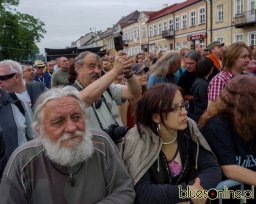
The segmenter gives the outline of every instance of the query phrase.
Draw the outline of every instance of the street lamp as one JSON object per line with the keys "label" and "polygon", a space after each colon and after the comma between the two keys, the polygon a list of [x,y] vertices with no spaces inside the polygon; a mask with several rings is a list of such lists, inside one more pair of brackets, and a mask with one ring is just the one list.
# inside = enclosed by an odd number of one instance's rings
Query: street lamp
{"label": "street lamp", "polygon": [[[97,37],[98,35],[96,29],[96,27],[90,27],[90,31],[92,31],[95,33],[95,36],[93,37],[95,42],[96,47],[98,47],[98,41]],[[93,30],[94,30],[95,31],[93,31]]]}

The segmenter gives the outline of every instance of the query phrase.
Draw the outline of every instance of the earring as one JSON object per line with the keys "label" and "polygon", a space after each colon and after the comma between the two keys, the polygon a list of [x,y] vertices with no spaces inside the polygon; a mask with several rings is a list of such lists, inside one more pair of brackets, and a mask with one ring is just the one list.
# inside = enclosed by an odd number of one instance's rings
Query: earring
{"label": "earring", "polygon": [[160,134],[160,131],[161,127],[159,122],[157,125],[157,133]]}

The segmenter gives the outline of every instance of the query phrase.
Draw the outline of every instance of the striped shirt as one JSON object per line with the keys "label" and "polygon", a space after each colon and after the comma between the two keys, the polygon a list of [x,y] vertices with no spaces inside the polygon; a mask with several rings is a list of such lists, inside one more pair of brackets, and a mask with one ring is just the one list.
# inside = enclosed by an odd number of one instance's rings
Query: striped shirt
{"label": "striped shirt", "polygon": [[213,101],[215,101],[220,94],[221,92],[228,83],[234,76],[231,72],[227,71],[222,71],[214,77],[210,82],[208,88],[208,100]]}

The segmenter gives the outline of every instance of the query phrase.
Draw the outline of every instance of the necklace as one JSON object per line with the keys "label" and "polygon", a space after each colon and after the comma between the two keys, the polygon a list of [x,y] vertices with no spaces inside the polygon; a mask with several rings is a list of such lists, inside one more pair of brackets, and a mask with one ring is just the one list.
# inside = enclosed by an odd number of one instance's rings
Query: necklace
{"label": "necklace", "polygon": [[176,141],[177,137],[177,134],[176,137],[172,140],[168,142],[163,142],[162,140],[162,144],[165,145],[171,144]]}
{"label": "necklace", "polygon": [[71,186],[73,187],[75,186],[75,182],[76,182],[74,177],[72,176],[78,173],[82,168],[84,163],[83,163],[73,172],[67,172],[69,173],[64,172],[57,168],[59,167],[55,166],[51,161],[51,163],[55,170],[64,175],[68,175],[69,176],[68,180]]}

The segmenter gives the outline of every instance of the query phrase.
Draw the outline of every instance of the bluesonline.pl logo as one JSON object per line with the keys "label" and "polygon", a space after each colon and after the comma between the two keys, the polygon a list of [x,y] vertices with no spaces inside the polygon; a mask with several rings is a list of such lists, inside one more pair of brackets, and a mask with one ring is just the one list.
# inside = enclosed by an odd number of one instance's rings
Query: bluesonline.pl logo
{"label": "bluesonline.pl logo", "polygon": [[220,198],[225,199],[242,199],[244,204],[249,199],[254,199],[254,186],[251,187],[251,190],[229,190],[228,187],[224,187],[224,190],[217,190],[213,188],[208,190],[204,190],[190,191],[189,187],[187,185],[187,187],[184,191],[181,186],[178,186],[179,190],[179,198],[184,199],[196,199],[194,198],[201,199],[206,199],[215,200]]}

